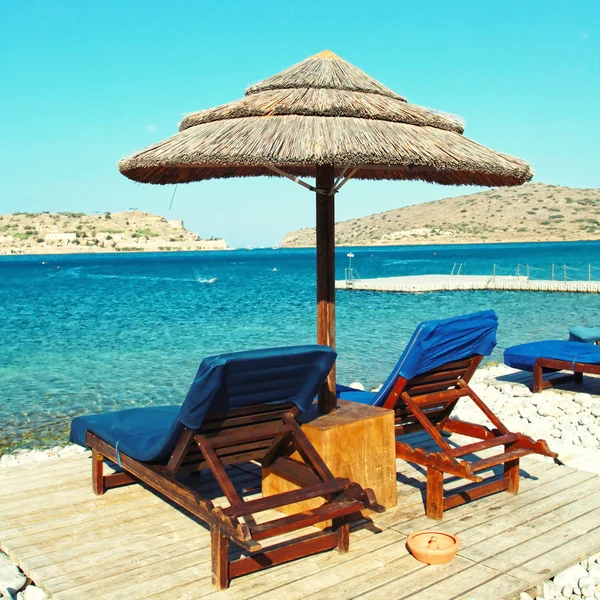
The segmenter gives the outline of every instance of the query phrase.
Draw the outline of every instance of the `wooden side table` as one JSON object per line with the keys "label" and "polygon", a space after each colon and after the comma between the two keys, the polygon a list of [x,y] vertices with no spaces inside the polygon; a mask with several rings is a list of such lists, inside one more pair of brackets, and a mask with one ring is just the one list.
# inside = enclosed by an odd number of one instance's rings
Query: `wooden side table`
{"label": "wooden side table", "polygon": [[[311,410],[301,415],[302,429],[332,472],[334,476],[347,478],[358,483],[364,488],[371,488],[374,492],[378,503],[388,509],[397,505],[396,475],[396,460],[394,426],[394,414],[392,410],[347,401],[339,400],[337,412],[325,415],[318,415],[315,404]],[[262,474],[262,492],[265,497],[277,493],[297,489],[297,485],[272,472],[267,467]],[[285,507],[285,512],[289,514],[317,507],[324,503],[319,498]],[[302,460],[296,452],[291,458]],[[373,511],[365,510],[364,517]]]}

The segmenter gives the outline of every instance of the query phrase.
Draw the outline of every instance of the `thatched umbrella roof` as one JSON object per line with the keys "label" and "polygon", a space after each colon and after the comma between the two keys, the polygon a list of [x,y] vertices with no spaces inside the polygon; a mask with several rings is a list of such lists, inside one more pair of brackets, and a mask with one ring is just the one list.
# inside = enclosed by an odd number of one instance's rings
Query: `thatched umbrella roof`
{"label": "thatched umbrella roof", "polygon": [[420,180],[445,184],[469,184],[489,186],[520,185],[532,178],[533,173],[528,164],[516,158],[491,150],[463,136],[463,126],[458,118],[413,104],[328,50],[309,58],[247,89],[243,99],[188,115],[180,125],[180,132],[121,161],[118,168],[124,175],[135,181],[158,184],[180,183],[216,178],[277,175],[273,168],[298,176],[315,176],[317,165],[334,164],[336,177],[351,167],[353,179]]}

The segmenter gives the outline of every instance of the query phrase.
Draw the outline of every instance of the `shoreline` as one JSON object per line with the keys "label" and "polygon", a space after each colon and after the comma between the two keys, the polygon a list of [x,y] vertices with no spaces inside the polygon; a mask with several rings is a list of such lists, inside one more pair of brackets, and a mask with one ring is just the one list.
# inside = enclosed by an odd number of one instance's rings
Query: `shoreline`
{"label": "shoreline", "polygon": [[[458,239],[455,238],[437,241],[425,240],[406,241],[403,243],[386,243],[382,240],[378,240],[373,242],[355,243],[336,243],[335,246],[341,248],[377,248],[428,246],[450,246],[467,245],[480,246],[484,245],[535,244],[551,244],[586,243],[600,242],[600,238],[562,239],[553,239],[533,240],[529,239],[491,240],[479,241],[468,239]],[[287,244],[282,241],[279,248],[288,249],[305,249],[316,248],[316,244],[306,245]]]}
{"label": "shoreline", "polygon": [[237,250],[233,247],[221,248],[185,249],[174,248],[169,250],[145,249],[128,250],[108,249],[105,248],[95,249],[90,249],[76,248],[71,249],[57,248],[61,252],[47,252],[48,248],[40,249],[40,251],[28,252],[8,252],[0,251],[0,257],[7,256],[13,257],[20,256],[63,256],[85,254],[151,254],[177,253],[192,252],[223,252]]}

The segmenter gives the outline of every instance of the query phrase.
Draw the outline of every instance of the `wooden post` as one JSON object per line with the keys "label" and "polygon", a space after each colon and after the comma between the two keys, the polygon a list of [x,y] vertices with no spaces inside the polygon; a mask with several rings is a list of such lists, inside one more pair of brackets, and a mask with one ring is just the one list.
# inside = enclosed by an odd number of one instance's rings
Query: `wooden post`
{"label": "wooden post", "polygon": [[[335,232],[334,195],[316,192],[316,216],[317,282],[317,343],[330,346],[335,349]],[[335,364],[319,394],[318,402],[320,414],[325,414],[335,411],[337,403],[335,391],[336,385]],[[316,165],[316,188],[325,191],[331,190],[334,185],[334,165]]]}

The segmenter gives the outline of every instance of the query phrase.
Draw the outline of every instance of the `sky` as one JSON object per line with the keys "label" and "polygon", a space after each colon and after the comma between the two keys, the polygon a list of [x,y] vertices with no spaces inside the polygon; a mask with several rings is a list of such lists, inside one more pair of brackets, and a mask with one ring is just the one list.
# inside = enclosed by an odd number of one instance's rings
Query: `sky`
{"label": "sky", "polygon": [[[314,226],[314,194],[288,180],[269,178],[218,180],[178,186],[171,208],[174,186],[137,185],[118,173],[117,161],[133,152],[172,135],[185,114],[239,99],[245,88],[327,48],[415,103],[462,116],[466,123],[465,136],[492,148],[528,160],[536,173],[534,181],[574,187],[600,187],[600,2],[596,0],[506,0],[499,2],[429,0],[425,2],[308,0],[265,3],[200,0],[105,0],[101,3],[76,0],[0,0],[0,213],[49,211],[102,212],[134,208],[185,221],[185,226],[203,237],[220,236],[233,246],[278,244],[287,231]],[[349,182],[336,197],[336,219],[343,220],[412,204],[471,192],[475,189],[410,182],[353,182]]]}

